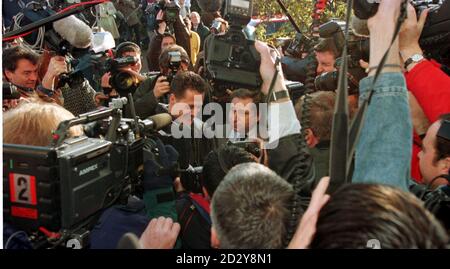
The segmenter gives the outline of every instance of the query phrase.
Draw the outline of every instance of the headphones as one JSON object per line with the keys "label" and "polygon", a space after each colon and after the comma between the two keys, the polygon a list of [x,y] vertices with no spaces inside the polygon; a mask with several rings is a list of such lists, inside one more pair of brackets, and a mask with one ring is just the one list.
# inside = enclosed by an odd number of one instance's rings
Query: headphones
{"label": "headphones", "polygon": [[126,47],[130,46],[139,48],[140,51],[140,47],[135,43],[130,41],[125,41],[127,42],[123,42],[118,45],[115,50],[115,57],[118,57],[119,54],[121,54],[121,50],[122,50]]}

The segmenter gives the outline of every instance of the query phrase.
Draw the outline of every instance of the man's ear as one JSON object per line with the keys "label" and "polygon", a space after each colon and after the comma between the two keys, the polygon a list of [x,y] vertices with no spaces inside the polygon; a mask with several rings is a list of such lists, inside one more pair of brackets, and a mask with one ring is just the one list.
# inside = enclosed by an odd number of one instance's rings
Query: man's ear
{"label": "man's ear", "polygon": [[14,73],[9,70],[4,70],[4,73],[8,81],[11,81],[11,78],[13,74]]}
{"label": "man's ear", "polygon": [[174,94],[172,92],[169,96],[169,114],[171,109],[172,109],[176,102],[176,98]]}
{"label": "man's ear", "polygon": [[441,160],[442,164],[442,166],[441,173],[444,174],[450,174],[450,157],[447,157]]}
{"label": "man's ear", "polygon": [[215,249],[219,249],[220,247],[220,242],[217,236],[216,230],[215,229],[213,225],[211,228],[211,247]]}
{"label": "man's ear", "polygon": [[312,130],[313,129],[308,128],[306,129],[305,130],[305,136],[306,142],[308,147],[313,148],[318,143],[318,139],[317,138],[314,134]]}

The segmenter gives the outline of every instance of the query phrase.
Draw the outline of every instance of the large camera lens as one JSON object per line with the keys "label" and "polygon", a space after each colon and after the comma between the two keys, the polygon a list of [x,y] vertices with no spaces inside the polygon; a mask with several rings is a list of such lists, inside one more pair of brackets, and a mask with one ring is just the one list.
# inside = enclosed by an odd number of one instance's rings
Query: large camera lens
{"label": "large camera lens", "polygon": [[337,71],[333,71],[331,72],[327,72],[320,75],[315,78],[315,86],[317,90],[324,91],[334,91],[337,89],[338,79],[338,73]]}
{"label": "large camera lens", "polygon": [[129,73],[125,72],[119,72],[115,74],[110,78],[110,85],[115,89],[122,95],[123,92],[129,92],[135,85],[135,79],[133,75]]}

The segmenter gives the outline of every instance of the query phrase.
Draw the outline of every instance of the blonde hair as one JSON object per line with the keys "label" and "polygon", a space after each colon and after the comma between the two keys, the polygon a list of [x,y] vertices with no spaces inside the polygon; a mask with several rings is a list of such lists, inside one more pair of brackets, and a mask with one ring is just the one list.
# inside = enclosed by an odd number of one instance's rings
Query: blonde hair
{"label": "blonde hair", "polygon": [[[31,145],[36,146],[48,146],[51,141],[53,131],[56,130],[60,122],[73,118],[74,118],[74,115],[59,105],[54,103],[43,102],[38,99],[27,100],[29,101],[22,102],[15,108],[8,111],[3,114],[3,143]],[[69,129],[69,136],[78,136],[84,133],[81,126],[75,126]]]}

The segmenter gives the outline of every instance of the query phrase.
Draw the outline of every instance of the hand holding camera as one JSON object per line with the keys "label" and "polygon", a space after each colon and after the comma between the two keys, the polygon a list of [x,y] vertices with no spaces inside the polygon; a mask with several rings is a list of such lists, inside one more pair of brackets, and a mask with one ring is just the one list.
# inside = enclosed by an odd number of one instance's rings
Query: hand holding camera
{"label": "hand holding camera", "polygon": [[400,54],[404,62],[414,54],[422,54],[422,49],[420,48],[419,41],[428,13],[427,9],[421,13],[418,19],[414,7],[410,4],[408,4],[407,11],[407,17],[401,28],[400,35],[399,43],[400,49]]}
{"label": "hand holding camera", "polygon": [[56,78],[62,74],[67,73],[68,73],[68,67],[64,57],[62,56],[56,56],[51,58],[47,71],[42,81],[42,84],[45,88],[53,90],[55,77]]}
{"label": "hand holding camera", "polygon": [[162,96],[170,91],[170,84],[165,76],[159,76],[157,80],[154,87],[153,92],[155,97],[158,98],[162,97]]}

